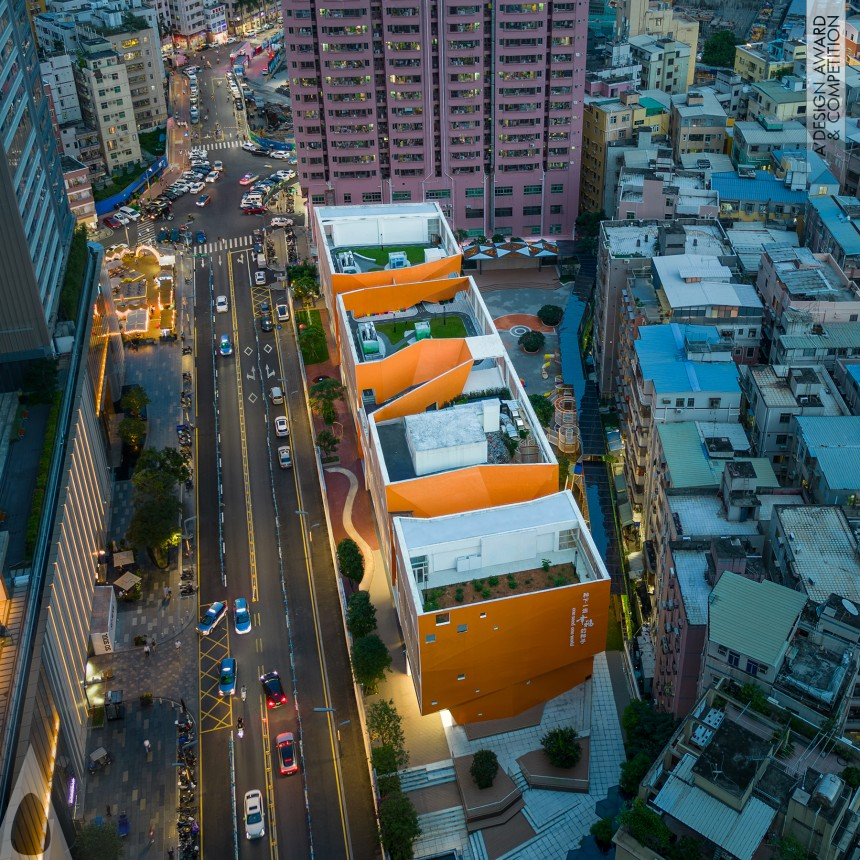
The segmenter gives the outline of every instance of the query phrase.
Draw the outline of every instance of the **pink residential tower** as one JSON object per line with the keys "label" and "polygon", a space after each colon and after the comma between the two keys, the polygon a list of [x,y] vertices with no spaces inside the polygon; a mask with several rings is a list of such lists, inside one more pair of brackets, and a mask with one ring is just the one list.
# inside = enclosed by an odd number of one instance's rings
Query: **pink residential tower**
{"label": "pink residential tower", "polygon": [[433,2],[426,0],[283,0],[286,62],[291,88],[300,185],[313,205],[438,201],[454,227],[471,235],[570,236],[578,211],[588,0],[529,3],[468,4],[460,0]]}

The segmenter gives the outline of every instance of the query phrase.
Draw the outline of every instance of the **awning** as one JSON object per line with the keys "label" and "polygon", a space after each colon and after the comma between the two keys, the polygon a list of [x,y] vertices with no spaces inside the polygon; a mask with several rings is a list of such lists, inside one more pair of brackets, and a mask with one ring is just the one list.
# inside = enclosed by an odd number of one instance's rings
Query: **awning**
{"label": "awning", "polygon": [[134,553],[130,550],[117,552],[113,556],[113,567],[122,567],[128,564],[134,564]]}
{"label": "awning", "polygon": [[624,502],[618,506],[618,514],[622,527],[632,525],[636,524],[635,523],[631,506],[629,502]]}
{"label": "awning", "polygon": [[134,588],[137,584],[141,582],[141,578],[131,573],[125,573],[112,584],[123,591],[129,591]]}

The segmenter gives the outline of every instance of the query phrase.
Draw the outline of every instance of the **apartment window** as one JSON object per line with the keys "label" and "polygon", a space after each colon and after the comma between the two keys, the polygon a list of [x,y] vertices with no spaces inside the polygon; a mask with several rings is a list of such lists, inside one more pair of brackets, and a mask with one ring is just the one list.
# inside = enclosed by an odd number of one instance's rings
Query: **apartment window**
{"label": "apartment window", "polygon": [[460,633],[464,633],[468,631],[468,625],[466,624],[460,624],[457,628],[457,632]]}
{"label": "apartment window", "polygon": [[484,208],[478,209],[467,209],[465,215],[466,219],[482,219],[484,216]]}
{"label": "apartment window", "polygon": [[576,533],[573,529],[561,529],[558,534],[558,550],[561,551],[574,548],[577,544]]}
{"label": "apartment window", "polygon": [[427,200],[451,199],[451,191],[448,189],[440,189],[438,190],[428,190],[425,196]]}
{"label": "apartment window", "polygon": [[442,613],[436,614],[435,619],[436,626],[441,626],[450,623],[450,613],[446,612]]}
{"label": "apartment window", "polygon": [[849,321],[852,322],[857,322],[858,320],[858,314],[851,314],[849,317]]}
{"label": "apartment window", "polygon": [[458,681],[462,681],[465,680],[466,676],[464,673],[458,675],[457,678]]}
{"label": "apartment window", "polygon": [[428,556],[422,554],[422,556],[410,558],[410,564],[414,575],[418,584],[421,585],[426,583],[429,570]]}
{"label": "apartment window", "polygon": [[477,197],[479,198],[483,196],[483,189],[480,187],[474,187],[470,188],[467,188],[465,194],[466,198],[473,198]]}
{"label": "apartment window", "polygon": [[714,398],[709,398],[709,408],[715,409],[720,407],[721,403],[721,398],[718,397]]}
{"label": "apartment window", "polygon": [[688,408],[694,408],[695,406],[695,398],[688,398],[687,400],[687,404]]}
{"label": "apartment window", "polygon": [[425,643],[427,644],[431,644],[436,642],[436,635],[434,634],[428,634],[425,638]]}
{"label": "apartment window", "polygon": [[727,658],[728,664],[734,667],[739,667],[740,655],[733,651],[728,651]]}
{"label": "apartment window", "polygon": [[782,446],[787,444],[788,438],[788,434],[777,434],[775,440],[777,445]]}
{"label": "apartment window", "polygon": [[725,646],[722,645],[718,646],[718,653],[720,656],[724,656],[728,653],[728,649]]}
{"label": "apartment window", "polygon": [[352,200],[352,196],[351,193],[344,193],[343,198],[344,205],[345,204],[351,204]]}
{"label": "apartment window", "polygon": [[534,225],[527,228],[530,235],[540,235],[542,231],[540,225]]}
{"label": "apartment window", "polygon": [[523,192],[526,195],[536,195],[541,194],[542,190],[541,185],[528,185],[524,187]]}
{"label": "apartment window", "polygon": [[563,214],[563,206],[560,204],[555,204],[550,206],[550,214]]}
{"label": "apartment window", "polygon": [[381,203],[381,192],[364,192],[362,195],[362,203]]}
{"label": "apartment window", "polygon": [[513,212],[512,207],[495,207],[494,213],[496,218],[512,217]]}
{"label": "apartment window", "polygon": [[767,667],[760,664],[752,660],[748,660],[746,668],[747,673],[753,676],[757,676],[760,671],[763,675],[767,671]]}
{"label": "apartment window", "polygon": [[788,424],[791,418],[791,413],[781,413],[779,417],[779,424]]}
{"label": "apartment window", "polygon": [[325,201],[325,196],[322,194],[315,194],[311,196],[311,201],[313,205],[323,205]]}
{"label": "apartment window", "polygon": [[683,408],[685,402],[683,398],[676,398],[675,405],[678,408]]}
{"label": "apartment window", "polygon": [[542,206],[523,206],[523,216],[533,216],[540,215],[542,210]]}
{"label": "apartment window", "polygon": [[394,202],[401,201],[411,201],[412,197],[412,191],[395,191],[392,195],[392,199]]}
{"label": "apartment window", "polygon": [[755,349],[754,347],[750,347],[746,349],[746,357],[749,358],[753,358],[755,354]]}
{"label": "apartment window", "polygon": [[495,196],[512,196],[513,192],[513,188],[510,186],[503,187],[497,187],[494,192]]}
{"label": "apartment window", "polygon": [[550,234],[555,235],[560,235],[562,231],[562,224],[551,224],[550,227]]}
{"label": "apartment window", "polygon": [[563,193],[564,189],[563,184],[551,184],[550,191],[554,194],[559,193]]}

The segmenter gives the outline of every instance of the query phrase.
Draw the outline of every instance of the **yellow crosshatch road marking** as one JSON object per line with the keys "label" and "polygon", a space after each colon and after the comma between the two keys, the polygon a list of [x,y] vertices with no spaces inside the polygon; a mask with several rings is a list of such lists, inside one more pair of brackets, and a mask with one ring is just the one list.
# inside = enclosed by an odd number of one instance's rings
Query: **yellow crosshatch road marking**
{"label": "yellow crosshatch road marking", "polygon": [[254,316],[256,317],[262,313],[261,307],[263,302],[268,303],[269,313],[272,313],[272,301],[271,292],[268,286],[261,286],[251,285],[252,304],[254,309]]}
{"label": "yellow crosshatch road marking", "polygon": [[[247,430],[245,416],[241,357],[242,353],[239,342],[239,334],[234,322],[234,326],[236,343],[234,351],[235,359],[235,369],[238,399],[239,428],[241,445],[247,527],[249,568],[251,583],[251,602],[258,602],[258,586],[255,549],[255,533],[254,529],[250,482],[250,473],[248,457]],[[230,284],[231,303],[234,309],[234,318],[236,305],[232,262],[228,266],[228,273]],[[231,252],[240,255],[246,251]]]}
{"label": "yellow crosshatch road marking", "polygon": [[221,697],[218,692],[220,677],[220,665],[222,660],[229,655],[229,628],[226,617],[207,637],[199,636],[200,643],[199,648],[200,726],[200,734],[230,727],[232,723],[232,697]]}

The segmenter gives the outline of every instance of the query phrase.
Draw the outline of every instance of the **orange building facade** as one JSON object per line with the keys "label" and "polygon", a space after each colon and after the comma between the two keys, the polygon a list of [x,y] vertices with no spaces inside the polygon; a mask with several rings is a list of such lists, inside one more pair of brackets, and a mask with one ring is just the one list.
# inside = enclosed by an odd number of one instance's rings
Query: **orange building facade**
{"label": "orange building facade", "polygon": [[[381,551],[406,641],[410,669],[422,714],[448,709],[459,723],[510,717],[582,683],[591,675],[593,656],[604,649],[609,598],[609,576],[570,492],[559,493],[559,466],[473,279],[460,275],[460,252],[436,204],[408,205],[405,217],[396,204],[370,207],[316,207],[312,226],[323,290],[337,336],[342,378],[363,456],[365,478],[381,541]],[[385,246],[361,245],[362,237],[385,236]],[[413,555],[418,542],[429,551]]]}

